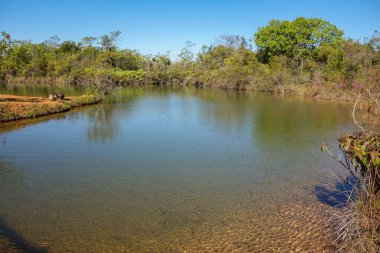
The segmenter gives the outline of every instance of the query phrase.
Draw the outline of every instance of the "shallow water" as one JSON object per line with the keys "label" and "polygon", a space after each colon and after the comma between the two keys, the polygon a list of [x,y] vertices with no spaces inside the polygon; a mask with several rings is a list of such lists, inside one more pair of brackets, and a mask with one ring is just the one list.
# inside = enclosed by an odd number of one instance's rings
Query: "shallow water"
{"label": "shallow water", "polygon": [[336,147],[336,138],[340,132],[351,128],[350,106],[297,97],[287,97],[260,93],[214,90],[181,90],[125,88],[117,91],[101,104],[83,107],[70,112],[35,120],[0,124],[0,251],[20,248],[40,252],[281,252],[329,251],[328,231],[323,224],[326,212],[332,205],[325,196],[333,192],[327,186],[338,166],[318,149],[323,141]]}

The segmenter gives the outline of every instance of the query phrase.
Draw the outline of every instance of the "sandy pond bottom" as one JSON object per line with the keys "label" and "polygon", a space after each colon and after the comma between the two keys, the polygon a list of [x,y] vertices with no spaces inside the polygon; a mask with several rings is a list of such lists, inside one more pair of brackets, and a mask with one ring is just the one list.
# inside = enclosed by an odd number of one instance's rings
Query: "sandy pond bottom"
{"label": "sandy pond bottom", "polygon": [[[325,206],[321,204],[313,206],[296,203],[288,203],[274,210],[271,215],[266,212],[261,215],[252,212],[240,211],[231,217],[227,217],[217,222],[210,221],[200,224],[196,227],[175,229],[149,238],[143,237],[125,238],[121,235],[119,240],[109,239],[106,235],[101,238],[97,237],[91,242],[91,235],[82,240],[72,238],[73,242],[68,238],[54,238],[54,241],[43,243],[39,246],[28,245],[27,247],[16,245],[7,238],[0,236],[0,252],[127,252],[314,252],[334,252],[331,239],[331,233],[326,223]],[[128,245],[130,240],[134,241],[133,245]],[[43,247],[44,243],[51,251]],[[132,246],[138,241],[138,246]],[[112,241],[112,246],[108,243]]]}
{"label": "sandy pond bottom", "polygon": [[[144,220],[146,213],[136,217],[132,227],[129,222],[121,220],[103,221],[83,220],[83,227],[77,224],[51,224],[51,222],[33,221],[17,226],[23,233],[21,239],[4,234],[0,235],[0,252],[312,252],[334,252],[332,231],[329,227],[329,214],[338,210],[328,204],[316,201],[311,194],[305,199],[305,190],[299,195],[294,192],[281,200],[268,198],[269,196],[261,198],[252,197],[252,201],[247,201],[222,212],[209,213],[212,210],[203,210],[199,205],[187,211],[185,217],[182,213],[160,208],[152,221],[148,216]],[[57,228],[52,230],[52,226]],[[47,221],[51,218],[47,217]]]}
{"label": "sandy pond bottom", "polygon": [[[184,229],[176,232],[184,236],[180,239],[176,236],[169,234],[162,240],[147,240],[145,249],[140,251],[151,252],[157,250],[157,243],[162,245],[162,249],[157,251],[168,252],[333,252],[331,237],[331,233],[324,222],[325,217],[323,211],[324,205],[319,205],[313,206],[294,203],[288,203],[280,207],[265,211],[261,214],[247,211],[237,211],[233,216],[224,219],[217,224],[203,224],[194,230]],[[268,211],[274,212],[268,215]]]}

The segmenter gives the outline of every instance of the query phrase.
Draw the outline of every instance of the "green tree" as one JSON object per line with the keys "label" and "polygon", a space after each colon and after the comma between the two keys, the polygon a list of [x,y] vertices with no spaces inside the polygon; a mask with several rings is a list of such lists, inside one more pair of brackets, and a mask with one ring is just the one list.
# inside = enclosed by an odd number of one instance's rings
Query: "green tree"
{"label": "green tree", "polygon": [[375,64],[379,64],[380,62],[380,33],[379,31],[375,31],[374,35],[370,37],[369,44],[375,52],[374,63]]}
{"label": "green tree", "polygon": [[10,34],[9,34],[4,31],[2,31],[1,34],[2,38],[0,42],[0,56],[4,57],[8,55],[10,53],[12,46],[12,42]]}
{"label": "green tree", "polygon": [[181,51],[178,55],[179,60],[185,65],[187,65],[188,64],[194,60],[194,54],[192,49],[196,44],[190,41],[186,41],[186,45],[185,47],[181,49]]}
{"label": "green tree", "polygon": [[274,56],[285,55],[290,58],[297,57],[300,59],[307,57],[318,47],[323,44],[333,44],[341,40],[343,35],[343,31],[327,21],[317,18],[306,18],[300,17],[292,21],[271,20],[267,26],[259,28],[258,32],[255,34],[254,39],[256,45],[258,49],[258,56],[261,61],[267,63]]}
{"label": "green tree", "polygon": [[90,47],[91,45],[91,48],[96,41],[97,41],[97,37],[89,36],[85,36],[87,37],[82,38],[82,42],[81,42],[84,47]]}
{"label": "green tree", "polygon": [[342,69],[344,52],[340,45],[339,47],[333,46],[329,44],[325,44],[318,47],[315,52],[314,56],[314,60],[320,67],[322,71],[322,76],[323,80],[334,81],[340,81],[342,75],[340,71]]}
{"label": "green tree", "polygon": [[104,35],[100,37],[100,41],[101,49],[104,51],[116,50],[117,48],[117,40],[121,33],[120,31],[114,31],[109,34]]}
{"label": "green tree", "polygon": [[152,58],[151,79],[155,85],[156,84],[160,85],[167,82],[167,75],[168,69],[171,64],[171,61],[168,54],[157,54]]}
{"label": "green tree", "polygon": [[368,44],[363,44],[358,41],[352,40],[353,39],[349,39],[343,42],[342,44],[342,48],[344,52],[343,62],[348,68],[356,70],[365,70],[371,67],[372,67],[375,54],[373,48]]}
{"label": "green tree", "polygon": [[53,35],[55,36],[52,36],[43,43],[49,47],[54,49],[59,47],[59,43],[61,40],[57,35]]}
{"label": "green tree", "polygon": [[76,43],[72,41],[65,41],[61,43],[58,49],[59,52],[66,53],[73,51],[78,51],[80,50],[80,46]]}
{"label": "green tree", "polygon": [[212,46],[208,47],[204,47],[202,52],[198,55],[199,61],[202,63],[203,67],[210,69],[216,69],[221,67],[225,65],[225,62],[227,58],[231,57],[234,51],[234,49],[233,48],[222,45],[217,45],[219,46],[212,47]]}

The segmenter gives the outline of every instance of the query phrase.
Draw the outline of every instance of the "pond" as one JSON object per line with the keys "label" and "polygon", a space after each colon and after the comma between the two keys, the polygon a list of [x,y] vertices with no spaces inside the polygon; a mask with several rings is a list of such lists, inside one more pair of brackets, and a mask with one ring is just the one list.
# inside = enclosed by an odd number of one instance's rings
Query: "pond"
{"label": "pond", "polygon": [[326,212],[333,204],[328,198],[334,195],[334,189],[329,187],[335,173],[339,172],[338,165],[319,149],[324,141],[334,149],[337,145],[336,139],[342,131],[348,131],[352,128],[349,105],[304,98],[251,92],[198,89],[124,88],[117,90],[101,103],[44,118],[0,124],[0,245],[0,250],[14,247],[39,252],[270,252],[328,250],[326,230],[322,225]]}

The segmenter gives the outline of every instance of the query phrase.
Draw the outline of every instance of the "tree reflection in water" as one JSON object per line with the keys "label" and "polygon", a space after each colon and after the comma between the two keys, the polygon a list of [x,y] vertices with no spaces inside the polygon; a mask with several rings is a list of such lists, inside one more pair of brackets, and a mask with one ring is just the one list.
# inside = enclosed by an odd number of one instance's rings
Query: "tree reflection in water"
{"label": "tree reflection in water", "polygon": [[122,118],[127,117],[132,110],[133,104],[136,100],[144,95],[144,90],[141,88],[121,88],[117,89],[103,101],[99,104],[89,107],[87,111],[87,115],[90,120],[91,124],[92,124],[88,131],[88,138],[90,141],[97,140],[104,142],[111,140],[116,136],[119,129],[119,126]]}
{"label": "tree reflection in water", "polygon": [[113,116],[115,108],[115,105],[109,104],[101,104],[90,108],[87,113],[89,118],[93,124],[88,131],[88,136],[89,140],[100,140],[105,141],[113,138],[118,130],[118,118]]}

